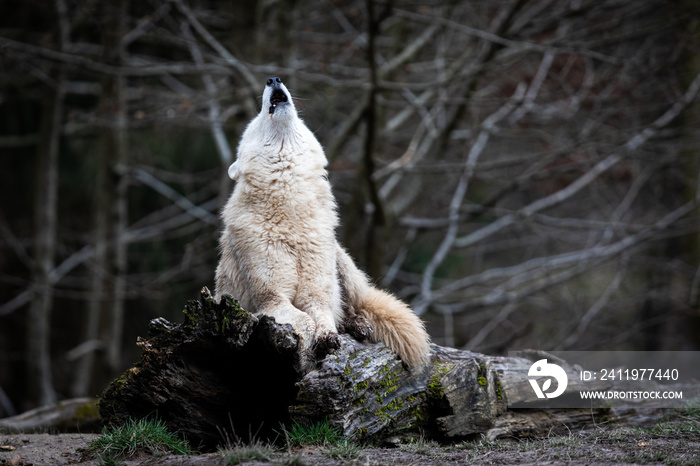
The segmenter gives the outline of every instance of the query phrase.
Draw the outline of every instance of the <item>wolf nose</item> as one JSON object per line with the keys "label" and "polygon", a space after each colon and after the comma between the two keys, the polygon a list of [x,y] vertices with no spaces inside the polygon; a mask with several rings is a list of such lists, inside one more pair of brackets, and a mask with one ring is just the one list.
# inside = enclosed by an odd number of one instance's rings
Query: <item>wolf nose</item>
{"label": "wolf nose", "polygon": [[268,86],[270,86],[276,83],[280,83],[282,82],[280,78],[278,77],[271,77],[273,78],[268,78],[267,83]]}

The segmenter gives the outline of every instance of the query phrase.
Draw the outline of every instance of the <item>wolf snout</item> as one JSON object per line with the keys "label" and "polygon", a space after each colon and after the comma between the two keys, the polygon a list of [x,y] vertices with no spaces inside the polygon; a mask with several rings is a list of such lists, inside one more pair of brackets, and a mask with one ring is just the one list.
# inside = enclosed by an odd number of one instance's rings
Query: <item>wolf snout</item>
{"label": "wolf snout", "polygon": [[282,83],[281,79],[278,77],[272,77],[267,79],[267,85],[270,86],[275,86],[275,87]]}

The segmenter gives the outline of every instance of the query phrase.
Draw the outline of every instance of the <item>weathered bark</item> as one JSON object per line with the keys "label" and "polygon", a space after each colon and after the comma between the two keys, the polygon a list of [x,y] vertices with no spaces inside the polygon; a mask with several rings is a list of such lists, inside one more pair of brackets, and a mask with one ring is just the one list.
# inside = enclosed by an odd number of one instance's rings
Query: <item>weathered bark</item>
{"label": "weathered bark", "polygon": [[[200,301],[190,301],[185,308],[185,323],[177,325],[158,318],[150,323],[148,339],[138,339],[143,352],[142,360],[108,387],[100,403],[101,418],[108,423],[121,423],[130,418],[157,416],[192,441],[213,449],[224,440],[224,430],[239,436],[274,437],[282,423],[328,420],[351,438],[376,440],[419,435],[442,440],[456,440],[478,434],[493,437],[517,434],[545,434],[555,428],[595,422],[597,411],[591,410],[508,411],[504,370],[526,373],[534,360],[543,356],[535,351],[527,358],[495,357],[433,345],[430,364],[422,372],[411,372],[385,345],[359,343],[347,335],[341,335],[341,348],[320,360],[311,371],[297,351],[298,339],[289,326],[278,324],[268,316],[252,314],[241,309],[229,297],[216,304],[205,287]],[[525,376],[521,385],[509,383],[506,390],[514,393],[529,386]],[[561,361],[568,373],[575,370]],[[576,384],[576,377],[570,377],[570,384]]]}
{"label": "weathered bark", "polygon": [[257,433],[263,436],[271,436],[281,423],[290,421],[287,407],[293,403],[302,363],[297,352],[298,338],[285,326],[276,324],[273,319],[244,311],[230,298],[216,304],[207,289],[200,301],[190,301],[185,308],[185,322],[179,326],[159,318],[150,322],[148,339],[139,339],[138,344],[143,350],[142,360],[111,383],[100,401],[100,411],[105,423],[121,423],[130,418],[157,416],[166,421],[171,428],[182,433],[195,444],[201,443],[206,447],[214,447],[223,441],[223,430],[238,436]]}

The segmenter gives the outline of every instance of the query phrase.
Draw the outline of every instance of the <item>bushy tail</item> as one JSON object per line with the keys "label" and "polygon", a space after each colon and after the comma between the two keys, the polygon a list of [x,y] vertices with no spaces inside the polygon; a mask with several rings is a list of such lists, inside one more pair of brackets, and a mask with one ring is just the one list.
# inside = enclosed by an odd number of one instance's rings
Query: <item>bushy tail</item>
{"label": "bushy tail", "polygon": [[398,354],[401,359],[412,368],[420,368],[428,362],[430,349],[429,344],[429,337],[422,322],[407,305],[389,293],[371,286],[366,275],[357,268],[352,259],[342,247],[338,246],[337,259],[340,279],[349,313],[354,313],[366,318],[373,327],[373,333],[370,338],[374,341],[381,341]]}

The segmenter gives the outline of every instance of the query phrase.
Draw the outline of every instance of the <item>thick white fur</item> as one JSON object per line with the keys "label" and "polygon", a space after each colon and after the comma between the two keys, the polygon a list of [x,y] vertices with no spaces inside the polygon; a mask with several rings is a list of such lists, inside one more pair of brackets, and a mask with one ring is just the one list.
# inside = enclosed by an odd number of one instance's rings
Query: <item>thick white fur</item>
{"label": "thick white fur", "polygon": [[229,168],[229,175],[237,184],[222,213],[224,228],[220,241],[221,257],[216,273],[216,299],[227,293],[238,299],[242,307],[273,316],[279,323],[290,323],[300,337],[303,349],[308,349],[318,340],[336,334],[338,326],[347,315],[361,315],[371,322],[374,330],[371,338],[388,344],[410,367],[420,367],[428,361],[429,338],[420,319],[405,304],[389,294],[371,286],[366,276],[358,270],[351,258],[337,243],[335,232],[338,222],[335,201],[326,174],[327,159],[319,142],[298,116],[290,94],[281,82],[269,80],[287,95],[287,102],[280,102],[271,107],[272,86],[268,84],[263,94],[262,110],[249,124],[239,143],[237,161]]}

